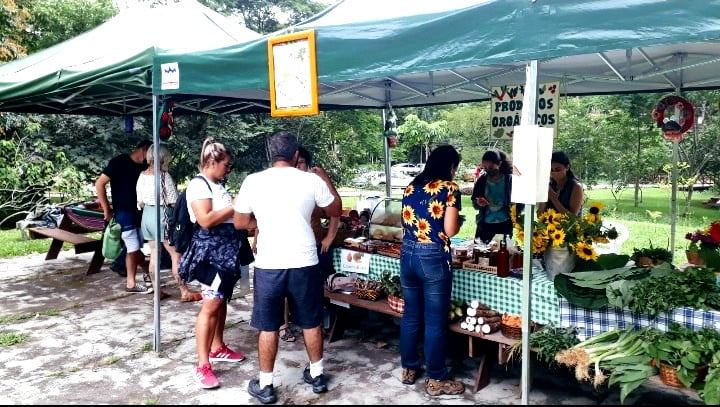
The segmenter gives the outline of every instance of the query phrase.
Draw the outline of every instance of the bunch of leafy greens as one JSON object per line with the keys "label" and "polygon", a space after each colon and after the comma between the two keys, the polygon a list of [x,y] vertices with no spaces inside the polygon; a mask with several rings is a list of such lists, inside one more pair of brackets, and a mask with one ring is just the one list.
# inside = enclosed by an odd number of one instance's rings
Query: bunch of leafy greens
{"label": "bunch of leafy greens", "polygon": [[631,302],[629,308],[632,312],[646,313],[652,316],[656,316],[663,312],[667,312],[676,307],[692,307],[698,309],[720,309],[720,289],[717,284],[713,270],[702,267],[689,267],[683,272],[674,272],[664,276],[649,278],[637,284],[630,289]]}
{"label": "bunch of leafy greens", "polygon": [[627,396],[649,378],[657,373],[656,369],[650,365],[650,358],[644,349],[644,343],[652,337],[652,332],[647,328],[635,330],[636,326],[632,325],[624,329],[615,329],[590,338],[556,355],[556,361],[561,364],[575,368],[575,376],[578,381],[591,380],[596,388],[603,384],[609,378],[605,373],[610,372],[608,385],[619,384],[621,404]]}
{"label": "bunch of leafy greens", "polygon": [[537,331],[531,334],[529,340],[530,346],[537,349],[538,357],[550,364],[555,363],[555,358],[556,354],[572,347],[580,342],[577,336],[577,327],[565,327],[567,328],[555,327],[551,322]]}
{"label": "bunch of leafy greens", "polygon": [[[629,309],[634,299],[632,295],[632,288],[643,280],[635,279],[626,279],[610,282],[606,288],[606,294],[608,301],[608,305],[619,308],[624,308]],[[665,263],[653,267],[645,277],[653,277],[653,278],[666,276],[673,272],[673,270],[669,263]],[[636,277],[643,275],[639,274]]]}
{"label": "bunch of leafy greens", "polygon": [[[630,267],[622,266],[615,268],[602,270],[579,272],[557,275],[554,281],[555,288],[559,295],[563,296],[569,302],[578,306],[591,309],[597,309],[609,304],[607,292],[607,288],[612,282],[623,280],[636,280],[648,277],[652,273],[661,273],[671,269],[672,265],[664,264],[650,269],[642,267]],[[628,256],[624,256],[625,264]]]}

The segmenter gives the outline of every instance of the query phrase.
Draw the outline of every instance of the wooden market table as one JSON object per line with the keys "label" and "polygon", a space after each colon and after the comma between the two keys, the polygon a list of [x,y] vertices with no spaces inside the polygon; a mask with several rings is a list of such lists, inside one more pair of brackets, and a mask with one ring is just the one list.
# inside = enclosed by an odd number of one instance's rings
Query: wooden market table
{"label": "wooden market table", "polygon": [[104,262],[104,257],[102,253],[102,236],[98,239],[87,234],[94,232],[102,232],[104,228],[103,212],[94,208],[92,204],[70,204],[63,206],[63,217],[57,228],[41,227],[27,228],[31,239],[53,238],[44,260],[56,259],[65,242],[72,244],[76,254],[90,252],[94,252],[86,273],[87,275],[99,272]]}

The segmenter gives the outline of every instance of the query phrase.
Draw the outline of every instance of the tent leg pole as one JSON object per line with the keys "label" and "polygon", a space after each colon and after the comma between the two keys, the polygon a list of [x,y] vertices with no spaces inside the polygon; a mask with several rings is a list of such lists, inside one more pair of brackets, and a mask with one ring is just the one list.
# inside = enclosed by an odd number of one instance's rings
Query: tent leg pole
{"label": "tent leg pole", "polygon": [[[154,276],[155,287],[154,288],[153,314],[154,320],[154,348],[155,352],[161,352],[160,346],[161,342],[160,333],[160,287],[159,283],[160,279],[159,273],[160,265],[160,254],[162,245],[160,233],[156,233],[155,240],[156,251],[152,254],[154,257],[154,270],[149,270]],[[153,94],[152,98],[153,112],[153,157],[159,157],[159,145],[160,143],[158,129],[158,96]],[[160,177],[160,160],[154,159],[153,169],[155,184],[155,197],[156,203],[160,203],[160,190],[161,186]],[[156,219],[155,230],[160,231],[161,209],[160,205],[156,205]]]}
{"label": "tent leg pole", "polygon": [[385,136],[384,131],[384,126],[386,122],[387,116],[386,109],[382,110],[383,135],[383,139],[385,160],[385,183],[386,197],[391,197],[391,192],[392,188],[391,183],[391,177],[390,164],[391,166],[390,157],[390,149],[388,137]]}
{"label": "tent leg pole", "polygon": [[[677,207],[677,187],[678,171],[679,149],[678,145],[679,141],[673,141],[672,146],[672,157],[673,163],[671,177],[671,182],[672,186],[671,191],[670,224],[671,228],[670,235],[670,249],[672,255],[675,251],[675,237],[676,229]],[[671,260],[675,260],[672,256]]]}
{"label": "tent leg pole", "polygon": [[[525,235],[523,246],[523,260],[522,303],[521,311],[522,325],[522,332],[521,343],[522,347],[521,376],[521,404],[528,405],[530,370],[530,347],[529,347],[531,298],[532,270],[531,259],[532,255],[531,242],[532,220],[534,215],[535,205],[525,205],[524,230],[528,231]],[[522,114],[522,125],[535,125],[537,112],[538,66],[537,60],[532,60],[526,67],[526,78],[524,104]]]}

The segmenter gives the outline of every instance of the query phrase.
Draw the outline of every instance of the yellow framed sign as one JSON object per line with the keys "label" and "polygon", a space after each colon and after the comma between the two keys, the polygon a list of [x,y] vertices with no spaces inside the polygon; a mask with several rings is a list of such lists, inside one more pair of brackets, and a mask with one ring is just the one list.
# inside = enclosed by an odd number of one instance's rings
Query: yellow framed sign
{"label": "yellow framed sign", "polygon": [[271,116],[275,117],[313,115],[319,114],[317,74],[315,38],[315,30],[310,30],[284,35],[268,39],[269,84],[270,90]]}

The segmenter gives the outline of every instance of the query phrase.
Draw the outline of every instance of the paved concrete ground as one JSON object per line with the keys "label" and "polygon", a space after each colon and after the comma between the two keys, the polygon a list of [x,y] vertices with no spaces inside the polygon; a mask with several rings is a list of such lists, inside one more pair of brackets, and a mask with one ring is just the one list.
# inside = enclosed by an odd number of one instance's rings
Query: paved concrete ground
{"label": "paved concrete ground", "polygon": [[[194,323],[199,303],[181,303],[168,271],[162,271],[161,285],[174,296],[161,302],[161,353],[152,352],[153,330],[153,295],[127,294],[123,291],[124,281],[105,266],[100,274],[84,276],[90,254],[75,255],[72,251],[62,252],[59,259],[45,262],[42,255],[0,260],[0,336],[15,333],[26,336],[23,342],[7,347],[0,347],[0,404],[260,404],[246,393],[248,380],[257,377],[256,332],[249,325],[252,297],[248,287],[236,289],[236,297],[229,305],[226,342],[247,354],[247,360],[239,364],[216,364],[214,368],[222,384],[218,390],[201,390],[194,384],[191,375],[196,361],[195,352]],[[301,336],[295,343],[281,343],[274,378],[279,404],[519,404],[519,366],[495,366],[490,385],[476,394],[468,390],[464,395],[433,398],[425,394],[422,379],[412,387],[400,384],[397,320],[371,313],[358,315],[344,338],[326,346],[325,372],[329,379],[329,392],[318,396],[302,381],[301,374],[307,359]],[[579,384],[564,370],[539,367],[530,397],[531,404],[619,404],[618,389],[595,391],[587,384]],[[682,391],[647,384],[631,395],[625,404],[699,404],[697,397]],[[452,339],[450,358],[455,374],[470,388],[477,360],[465,357],[466,339]]]}

